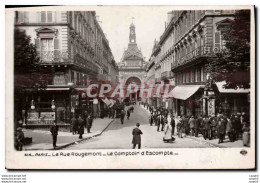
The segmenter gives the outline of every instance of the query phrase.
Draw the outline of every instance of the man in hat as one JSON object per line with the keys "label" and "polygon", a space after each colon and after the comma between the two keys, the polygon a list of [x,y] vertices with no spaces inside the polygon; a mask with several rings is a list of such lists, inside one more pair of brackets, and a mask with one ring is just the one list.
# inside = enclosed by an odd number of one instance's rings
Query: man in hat
{"label": "man in hat", "polygon": [[141,149],[141,135],[143,134],[141,130],[139,129],[140,123],[138,123],[136,124],[136,128],[134,128],[132,132],[133,138],[132,142],[133,146],[133,149],[135,149],[136,145],[138,145],[138,149]]}
{"label": "man in hat", "polygon": [[20,151],[22,151],[23,145],[22,140],[23,142],[24,136],[24,134],[21,127],[18,127],[15,134],[15,139],[16,143],[15,141],[16,146],[15,144],[17,150]]}
{"label": "man in hat", "polygon": [[55,149],[57,146],[56,145],[58,133],[58,125],[57,125],[55,120],[52,126],[51,125],[50,131],[52,135],[53,139],[53,148]]}

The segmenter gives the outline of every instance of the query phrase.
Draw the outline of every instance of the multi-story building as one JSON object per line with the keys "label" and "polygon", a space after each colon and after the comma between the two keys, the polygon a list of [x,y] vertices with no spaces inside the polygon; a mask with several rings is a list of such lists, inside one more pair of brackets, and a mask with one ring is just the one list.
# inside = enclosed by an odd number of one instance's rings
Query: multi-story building
{"label": "multi-story building", "polygon": [[249,90],[240,89],[236,90],[222,88],[223,83],[214,83],[211,89],[205,86],[209,81],[209,74],[206,73],[205,64],[214,54],[218,52],[225,46],[225,41],[221,38],[234,18],[235,11],[231,10],[186,10],[182,11],[172,11],[168,13],[168,20],[165,25],[165,30],[161,36],[159,42],[152,52],[146,72],[151,73],[153,68],[155,71],[155,84],[170,84],[171,88],[175,87],[170,94],[164,97],[162,89],[162,96],[155,99],[153,106],[159,107],[160,106],[167,108],[177,115],[214,115],[219,112],[224,112],[228,114],[239,112],[249,112],[248,97]]}
{"label": "multi-story building", "polygon": [[172,70],[175,76],[175,83],[176,87],[173,90],[172,95],[175,99],[176,113],[182,115],[214,115],[220,112],[224,112],[228,114],[245,111],[244,112],[249,111],[248,104],[248,90],[240,90],[222,89],[223,83],[215,83],[210,90],[205,86],[210,78],[205,69],[205,63],[225,46],[225,42],[222,37],[233,19],[235,11],[231,10],[186,10],[184,11],[174,11],[172,20],[168,26],[173,26],[174,38],[173,44],[174,48],[173,62],[172,65]]}
{"label": "multi-story building", "polygon": [[[89,100],[85,94],[87,86],[92,83],[96,83],[101,79],[106,80],[109,74],[109,67],[114,69],[113,72],[118,72],[117,68],[113,60],[113,56],[106,38],[96,18],[95,12],[91,11],[17,11],[15,19],[15,27],[25,31],[31,38],[35,44],[40,58],[40,63],[42,67],[48,67],[53,68],[55,72],[53,77],[47,83],[47,88],[42,91],[37,91],[37,94],[29,94],[25,97],[27,102],[25,111],[28,113],[27,122],[34,124],[34,123],[45,124],[56,119],[59,124],[69,122],[71,117],[71,113],[82,114],[84,110],[88,110],[93,111],[93,100]],[[33,107],[30,105],[36,105]]]}

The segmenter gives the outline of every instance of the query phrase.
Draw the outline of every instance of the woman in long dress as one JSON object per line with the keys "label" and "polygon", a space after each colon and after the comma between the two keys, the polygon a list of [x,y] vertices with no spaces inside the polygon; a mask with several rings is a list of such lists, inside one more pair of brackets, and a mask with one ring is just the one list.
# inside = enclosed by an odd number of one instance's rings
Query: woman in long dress
{"label": "woman in long dress", "polygon": [[166,119],[165,124],[166,122],[164,132],[165,134],[163,140],[165,142],[170,143],[168,142],[172,142],[176,139],[173,137],[172,136],[172,129],[171,124],[170,126],[168,122]]}

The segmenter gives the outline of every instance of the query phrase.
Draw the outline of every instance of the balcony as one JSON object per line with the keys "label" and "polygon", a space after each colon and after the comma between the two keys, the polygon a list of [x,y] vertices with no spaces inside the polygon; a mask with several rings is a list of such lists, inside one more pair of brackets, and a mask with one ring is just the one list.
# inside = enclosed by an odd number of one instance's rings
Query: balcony
{"label": "balcony", "polygon": [[172,72],[170,71],[166,71],[162,73],[161,74],[161,78],[162,80],[167,79],[169,79],[173,77]]}
{"label": "balcony", "polygon": [[75,65],[76,64],[86,68],[86,70],[88,70],[96,74],[98,73],[98,67],[92,62],[84,58],[78,54],[76,54],[74,58]]}
{"label": "balcony", "polygon": [[198,59],[196,58],[207,57],[211,57],[215,55],[213,54],[220,52],[220,49],[217,47],[209,47],[201,46],[182,57],[178,59],[177,57],[174,63],[172,63],[171,69],[173,70],[181,66],[185,65],[194,61]]}
{"label": "balcony", "polygon": [[40,63],[43,64],[59,64],[63,63],[65,64],[70,63],[69,59],[68,58],[68,53],[67,51],[53,50],[51,51],[42,51],[40,55]]}

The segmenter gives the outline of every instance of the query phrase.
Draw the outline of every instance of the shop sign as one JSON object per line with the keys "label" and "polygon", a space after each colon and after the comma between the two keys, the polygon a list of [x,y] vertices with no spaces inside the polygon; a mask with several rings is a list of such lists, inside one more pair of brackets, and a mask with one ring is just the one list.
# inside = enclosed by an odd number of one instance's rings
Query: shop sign
{"label": "shop sign", "polygon": [[215,116],[215,99],[209,99],[208,102],[208,116]]}
{"label": "shop sign", "polygon": [[196,49],[190,53],[183,57],[179,60],[178,60],[175,62],[182,63],[187,60],[189,60],[197,56],[207,55],[213,53],[215,54],[220,52],[220,48],[216,47],[200,47]]}

